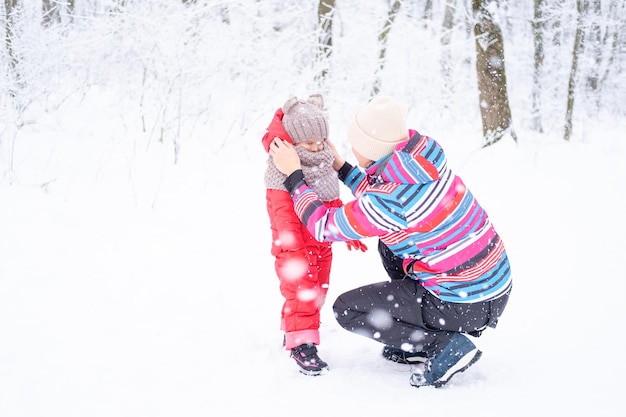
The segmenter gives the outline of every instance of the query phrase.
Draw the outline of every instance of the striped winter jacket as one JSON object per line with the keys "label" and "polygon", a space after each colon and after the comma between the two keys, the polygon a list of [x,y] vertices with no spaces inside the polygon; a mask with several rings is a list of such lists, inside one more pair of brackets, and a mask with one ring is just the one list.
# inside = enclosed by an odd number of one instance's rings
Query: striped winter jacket
{"label": "striped winter jacket", "polygon": [[433,294],[447,302],[468,303],[494,299],[509,291],[512,285],[509,263],[503,243],[490,222],[487,214],[461,180],[450,170],[443,150],[436,141],[412,130],[410,139],[397,145],[393,154],[376,162],[364,172],[346,163],[339,172],[340,179],[350,188],[356,199],[338,208],[327,208],[305,182],[300,170],[294,173],[284,182],[294,201],[295,211],[312,235],[319,241],[343,241],[378,236],[403,262],[404,270],[410,278],[417,280]]}

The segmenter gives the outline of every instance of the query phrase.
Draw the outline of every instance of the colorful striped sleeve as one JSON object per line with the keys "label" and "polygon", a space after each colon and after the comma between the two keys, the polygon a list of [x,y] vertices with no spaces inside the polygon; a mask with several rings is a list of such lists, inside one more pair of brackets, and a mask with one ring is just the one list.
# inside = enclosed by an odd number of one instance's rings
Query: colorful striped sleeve
{"label": "colorful striped sleeve", "polygon": [[[311,188],[307,185],[301,170],[291,174],[287,179],[285,185],[293,200],[295,212],[311,234],[319,241],[339,241],[356,240],[366,237],[376,236],[388,233],[388,231],[377,227],[367,219],[367,215],[363,209],[361,200],[355,200],[337,208],[328,208]],[[360,189],[358,183],[354,190]],[[351,178],[355,178],[359,175],[355,175]],[[349,173],[352,175],[354,170]]]}
{"label": "colorful striped sleeve", "polygon": [[346,162],[340,170],[339,169],[338,175],[339,179],[350,189],[352,193],[355,197],[359,197],[368,186],[369,184],[366,174],[359,169]]}

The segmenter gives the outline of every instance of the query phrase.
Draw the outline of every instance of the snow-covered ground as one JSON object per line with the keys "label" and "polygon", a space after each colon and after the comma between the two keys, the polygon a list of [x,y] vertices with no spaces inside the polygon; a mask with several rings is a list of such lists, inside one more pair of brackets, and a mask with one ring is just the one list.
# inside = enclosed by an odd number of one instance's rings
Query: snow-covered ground
{"label": "snow-covered ground", "polygon": [[[577,116],[573,141],[562,141],[562,106],[546,113],[547,132],[541,135],[527,128],[528,72],[513,65],[510,85],[514,115],[518,115],[517,144],[508,138],[489,148],[480,149],[479,109],[468,105],[463,113],[457,105],[477,102],[476,96],[464,97],[450,108],[437,101],[413,102],[409,126],[437,139],[446,149],[450,162],[486,209],[508,248],[515,287],[499,327],[474,340],[484,353],[479,362],[442,389],[410,387],[411,368],[382,360],[380,344],[340,329],[329,306],[342,291],[386,278],[376,254],[376,242],[368,239],[369,252],[349,252],[343,244],[336,244],[329,296],[322,317],[320,355],[331,367],[329,374],[314,378],[300,375],[283,347],[279,324],[281,299],[270,253],[270,234],[265,205],[263,179],[266,158],[259,137],[275,110],[288,98],[286,88],[269,97],[266,90],[216,91],[233,118],[198,124],[190,138],[182,138],[176,165],[170,142],[161,143],[138,126],[140,118],[119,108],[129,101],[95,85],[58,107],[33,106],[19,132],[3,124],[2,156],[4,177],[0,183],[0,417],[75,417],[246,416],[399,415],[528,416],[549,413],[600,417],[623,414],[624,362],[621,358],[624,311],[621,298],[626,290],[623,269],[626,229],[623,204],[626,176],[626,143],[623,139],[626,118],[601,112],[595,119]],[[343,134],[350,115],[367,101],[357,93],[368,80],[358,79],[359,66],[351,83],[343,81],[327,96],[332,139],[348,153]],[[405,78],[387,79],[385,92],[406,99]],[[284,82],[289,87],[299,83],[293,79]],[[306,86],[293,94],[308,92]]]}
{"label": "snow-covered ground", "polygon": [[[490,213],[510,252],[515,283],[511,301],[499,327],[476,340],[485,355],[476,365],[441,390],[409,387],[410,368],[381,360],[379,344],[344,331],[335,322],[329,305],[323,312],[321,355],[332,366],[329,374],[315,379],[299,374],[282,348],[278,326],[281,301],[269,251],[270,238],[264,205],[262,151],[228,150],[209,159],[212,174],[201,189],[186,186],[194,173],[179,167],[162,183],[158,203],[152,207],[134,205],[121,189],[75,191],[64,198],[36,187],[0,186],[0,254],[0,409],[2,416],[148,416],[225,414],[320,415],[347,408],[352,414],[403,413],[528,416],[549,409],[565,414],[602,416],[619,415],[625,365],[619,358],[623,310],[621,298],[625,288],[621,269],[626,228],[621,205],[626,151],[619,126],[602,125],[603,143],[566,143],[548,138],[514,145],[512,141],[452,161]],[[342,243],[337,245],[328,305],[344,290],[385,278],[372,241],[368,253],[349,252]]]}

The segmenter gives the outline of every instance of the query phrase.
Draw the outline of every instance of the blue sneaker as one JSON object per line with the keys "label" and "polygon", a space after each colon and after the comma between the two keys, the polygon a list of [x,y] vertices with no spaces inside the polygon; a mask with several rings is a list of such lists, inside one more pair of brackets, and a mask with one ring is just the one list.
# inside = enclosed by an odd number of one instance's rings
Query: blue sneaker
{"label": "blue sneaker", "polygon": [[433,386],[437,388],[446,384],[456,373],[463,372],[477,361],[481,357],[482,353],[467,337],[460,333],[455,333],[443,350],[438,353],[426,362],[423,371],[419,370],[413,373],[410,379],[411,385],[416,387],[427,386]]}
{"label": "blue sneaker", "polygon": [[382,353],[382,357],[390,361],[402,364],[413,364],[424,363],[428,358],[426,352],[407,352],[401,349],[395,348],[391,346],[386,345],[383,349]]}

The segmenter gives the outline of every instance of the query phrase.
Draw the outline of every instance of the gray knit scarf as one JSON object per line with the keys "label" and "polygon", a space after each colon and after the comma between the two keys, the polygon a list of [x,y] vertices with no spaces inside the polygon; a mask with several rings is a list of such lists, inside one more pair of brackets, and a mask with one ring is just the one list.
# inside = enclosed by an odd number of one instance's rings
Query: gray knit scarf
{"label": "gray knit scarf", "polygon": [[[339,198],[340,194],[339,183],[336,171],[332,167],[334,157],[331,149],[325,145],[323,151],[311,152],[302,147],[295,147],[299,156],[304,176],[307,183],[318,195],[324,201],[330,201]],[[287,177],[278,170],[273,162],[272,157],[268,156],[267,167],[265,174],[265,188],[287,191],[283,183]]]}

